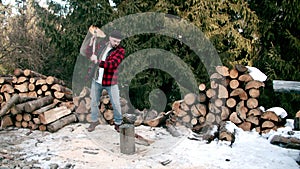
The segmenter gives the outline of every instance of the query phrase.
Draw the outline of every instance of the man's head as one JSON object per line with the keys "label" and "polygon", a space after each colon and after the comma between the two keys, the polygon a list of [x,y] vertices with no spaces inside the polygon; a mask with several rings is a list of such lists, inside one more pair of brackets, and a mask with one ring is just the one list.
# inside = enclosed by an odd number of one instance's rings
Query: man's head
{"label": "man's head", "polygon": [[109,42],[112,47],[115,48],[120,44],[122,37],[122,36],[121,32],[117,30],[113,30],[110,34],[109,38]]}

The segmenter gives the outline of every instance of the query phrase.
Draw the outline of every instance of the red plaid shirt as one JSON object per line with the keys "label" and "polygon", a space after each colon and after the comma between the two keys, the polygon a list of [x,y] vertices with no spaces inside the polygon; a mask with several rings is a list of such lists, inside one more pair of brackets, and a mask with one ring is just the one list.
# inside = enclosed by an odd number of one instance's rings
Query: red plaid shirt
{"label": "red plaid shirt", "polygon": [[[88,73],[93,73],[93,78],[97,79],[96,75],[97,77],[99,67],[104,68],[104,72],[102,81],[102,85],[105,86],[109,86],[114,85],[118,83],[118,67],[120,63],[121,63],[125,56],[125,49],[123,48],[119,45],[117,48],[113,48],[108,54],[105,61],[99,60],[98,60],[99,66],[98,68],[91,70],[91,69],[88,71],[93,71]],[[97,44],[96,50],[97,52],[96,53],[99,59],[99,53],[100,55],[107,44],[106,42],[101,42]],[[89,46],[86,51],[86,55],[89,60],[92,54],[92,46]]]}

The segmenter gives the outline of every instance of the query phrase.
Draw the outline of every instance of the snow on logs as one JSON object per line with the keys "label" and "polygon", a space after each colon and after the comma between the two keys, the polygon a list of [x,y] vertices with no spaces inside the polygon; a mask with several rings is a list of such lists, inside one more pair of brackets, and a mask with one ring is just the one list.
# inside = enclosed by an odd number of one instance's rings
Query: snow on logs
{"label": "snow on logs", "polygon": [[275,130],[279,127],[284,125],[284,119],[279,116],[273,111],[268,111],[264,112],[260,109],[258,100],[261,91],[260,89],[265,86],[264,82],[255,79],[249,73],[248,68],[239,64],[231,69],[225,66],[217,66],[215,73],[211,74],[210,79],[210,85],[209,87],[202,83],[199,86],[199,93],[188,93],[183,100],[175,101],[172,105],[172,112],[166,122],[173,124],[175,126],[180,125],[184,125],[191,128],[195,132],[199,133],[209,125],[213,126],[216,125],[220,128],[220,124],[223,124],[223,121],[230,121],[247,132],[253,129],[260,133],[268,133],[271,129]]}

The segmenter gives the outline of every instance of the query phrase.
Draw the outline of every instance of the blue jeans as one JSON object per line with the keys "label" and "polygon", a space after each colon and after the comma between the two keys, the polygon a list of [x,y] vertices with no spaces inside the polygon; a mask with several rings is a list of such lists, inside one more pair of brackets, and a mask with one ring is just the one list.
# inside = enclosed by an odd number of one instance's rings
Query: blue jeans
{"label": "blue jeans", "polygon": [[108,92],[110,99],[110,101],[113,107],[114,117],[114,123],[118,125],[120,125],[122,122],[122,115],[120,102],[119,89],[118,85],[107,86],[103,86],[95,81],[95,80],[92,81],[91,90],[91,118],[92,122],[94,122],[98,121],[99,110],[100,98],[102,94],[103,89],[104,89]]}

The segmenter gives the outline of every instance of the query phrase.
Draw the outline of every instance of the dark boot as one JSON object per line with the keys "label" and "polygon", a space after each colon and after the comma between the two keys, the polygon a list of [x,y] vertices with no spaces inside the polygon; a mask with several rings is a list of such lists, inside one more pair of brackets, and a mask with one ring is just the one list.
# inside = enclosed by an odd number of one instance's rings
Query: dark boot
{"label": "dark boot", "polygon": [[87,130],[90,132],[94,131],[96,126],[100,124],[99,121],[95,121],[97,122],[91,122]]}
{"label": "dark boot", "polygon": [[120,125],[114,124],[114,129],[118,132],[120,132],[120,128],[119,130]]}

